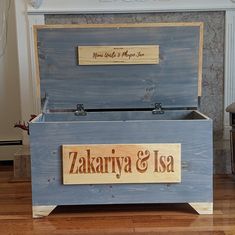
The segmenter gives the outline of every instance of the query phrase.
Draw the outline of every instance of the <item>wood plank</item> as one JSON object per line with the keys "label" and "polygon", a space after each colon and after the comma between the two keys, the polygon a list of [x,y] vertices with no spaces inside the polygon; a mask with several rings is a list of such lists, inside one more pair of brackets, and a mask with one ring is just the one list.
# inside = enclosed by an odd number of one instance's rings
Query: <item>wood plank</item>
{"label": "wood plank", "polygon": [[18,149],[18,150],[14,155],[14,175],[13,180],[17,181],[21,181],[30,180],[31,174],[30,154],[29,146],[22,146],[22,147]]}
{"label": "wood plank", "polygon": [[63,171],[63,184],[117,184],[140,183],[181,183],[181,144],[171,144],[111,144],[89,145],[62,145]]}
{"label": "wood plank", "polygon": [[36,88],[36,95],[37,101],[40,101],[41,103],[41,93],[40,86],[41,88],[40,80],[41,78],[40,77],[39,60],[38,42],[38,33],[36,25],[34,25],[33,28],[34,41],[33,43],[35,54],[34,52],[35,69]]}
{"label": "wood plank", "polygon": [[[54,26],[37,28],[36,34],[37,42],[36,52],[39,59],[38,67],[40,68],[41,95],[43,98],[46,92],[49,97],[49,109],[74,109],[78,102],[83,103],[86,109],[90,109],[153,108],[154,104],[158,102],[162,103],[163,107],[169,108],[176,107],[197,107],[198,103],[198,97],[201,93],[201,75],[202,55],[203,23],[192,24],[183,24],[172,24],[134,24],[107,25],[103,27],[100,25],[76,25],[65,27],[60,26],[53,28]],[[77,52],[76,48],[79,46],[90,46],[94,45],[98,46],[127,45],[160,45],[160,64],[122,65],[79,66],[77,62]],[[63,35],[67,35],[66,39]]]}
{"label": "wood plank", "polygon": [[48,205],[46,206],[33,206],[32,208],[33,218],[40,218],[46,216],[47,216],[57,207],[54,205]]}
{"label": "wood plank", "polygon": [[126,27],[130,27],[134,28],[139,27],[183,27],[197,26],[201,27],[203,24],[203,22],[163,22],[159,23],[129,23],[109,24],[59,24],[39,25],[34,25],[34,28],[37,29],[42,29],[46,28],[51,29],[55,28],[59,29],[64,28],[101,28]]}
{"label": "wood plank", "polygon": [[199,55],[198,72],[198,96],[201,97],[202,95],[202,82],[203,70],[202,72],[203,66],[203,53],[204,37],[204,26],[203,22],[200,26],[200,39],[199,46],[200,44],[199,49]]}
{"label": "wood plank", "polygon": [[159,64],[159,45],[144,45],[126,46],[78,46],[78,65],[113,65],[118,64],[116,65],[125,64]]}
{"label": "wood plank", "polygon": [[189,203],[191,207],[192,206],[198,213],[199,214],[213,214],[213,204],[212,202],[208,202],[202,203],[204,202],[201,202],[197,203]]}

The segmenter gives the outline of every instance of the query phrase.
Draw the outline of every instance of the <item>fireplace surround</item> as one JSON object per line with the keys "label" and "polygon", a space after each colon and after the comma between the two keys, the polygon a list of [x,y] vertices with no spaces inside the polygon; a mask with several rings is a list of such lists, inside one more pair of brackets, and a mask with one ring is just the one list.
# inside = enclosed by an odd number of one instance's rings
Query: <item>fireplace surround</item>
{"label": "fireplace surround", "polygon": [[[205,21],[205,30],[206,41],[204,45],[204,59],[203,96],[201,102],[201,109],[213,119],[215,124],[214,131],[216,137],[223,135],[224,140],[229,138],[229,117],[224,111],[225,107],[235,100],[235,13],[235,1],[231,0],[207,0],[206,3],[202,0],[194,1],[196,0],[69,0],[65,1],[61,0],[33,0],[29,1],[23,0],[15,1],[17,25],[18,43],[18,50],[20,77],[20,87],[22,111],[22,119],[26,121],[31,113],[39,113],[39,101],[36,89],[37,81],[34,79],[37,72],[34,62],[34,48],[33,25],[41,25],[55,23],[113,23],[120,22],[126,20],[129,22],[146,22],[169,21]],[[27,143],[27,136],[24,136],[24,142]]]}

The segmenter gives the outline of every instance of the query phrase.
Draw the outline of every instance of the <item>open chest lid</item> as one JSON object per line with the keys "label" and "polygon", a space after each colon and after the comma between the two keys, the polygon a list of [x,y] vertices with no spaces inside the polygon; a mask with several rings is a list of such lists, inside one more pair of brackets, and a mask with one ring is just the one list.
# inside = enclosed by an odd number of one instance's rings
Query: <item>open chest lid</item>
{"label": "open chest lid", "polygon": [[163,108],[187,108],[192,109],[198,107],[198,98],[201,94],[202,62],[203,23],[174,23],[146,24],[68,25],[61,25],[35,26],[36,58],[39,69],[38,73],[40,84],[39,92],[42,101],[47,103],[47,110],[61,110],[75,109],[78,103],[83,104],[85,109],[107,110],[126,109],[137,109],[154,108],[156,103],[161,103]]}

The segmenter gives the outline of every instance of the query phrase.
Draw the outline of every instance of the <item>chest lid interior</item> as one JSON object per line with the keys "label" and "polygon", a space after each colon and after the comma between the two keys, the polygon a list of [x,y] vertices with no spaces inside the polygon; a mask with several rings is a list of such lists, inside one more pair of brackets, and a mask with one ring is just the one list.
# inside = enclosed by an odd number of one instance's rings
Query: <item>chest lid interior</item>
{"label": "chest lid interior", "polygon": [[[37,26],[35,29],[36,55],[39,72],[39,80],[40,85],[39,92],[44,102],[46,96],[48,100],[47,110],[60,110],[75,109],[78,103],[84,104],[85,109],[107,109],[111,110],[120,109],[136,109],[153,108],[156,103],[161,103],[164,108],[197,108],[198,104],[198,98],[201,94],[202,60],[203,23],[165,23],[157,24],[81,25],[59,25]],[[114,49],[133,47],[142,49],[146,46],[151,46],[147,53],[151,53],[152,48],[158,48],[157,56],[153,57],[159,61],[150,62],[146,59],[140,63],[129,58],[130,62],[119,63],[115,62],[107,63],[95,64],[94,61],[89,64],[83,64],[81,57],[85,54],[80,50],[83,48],[101,48],[110,47]],[[96,55],[93,50],[93,60]]]}

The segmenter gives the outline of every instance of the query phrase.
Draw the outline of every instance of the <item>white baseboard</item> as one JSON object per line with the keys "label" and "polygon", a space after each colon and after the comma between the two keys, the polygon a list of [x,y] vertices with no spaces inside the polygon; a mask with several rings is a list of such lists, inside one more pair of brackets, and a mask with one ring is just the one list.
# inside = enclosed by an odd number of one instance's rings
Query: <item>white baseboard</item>
{"label": "white baseboard", "polygon": [[18,151],[21,146],[22,145],[9,145],[7,146],[0,146],[0,161],[9,161],[14,159],[14,154]]}

